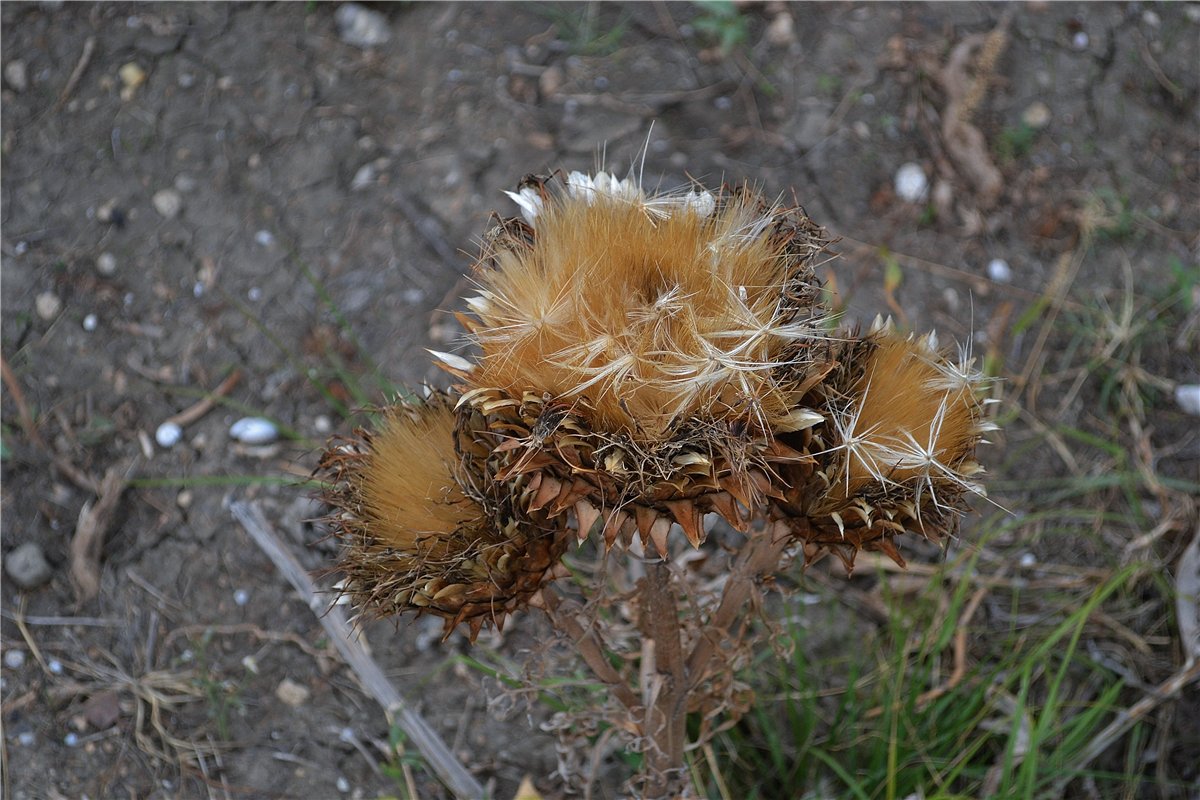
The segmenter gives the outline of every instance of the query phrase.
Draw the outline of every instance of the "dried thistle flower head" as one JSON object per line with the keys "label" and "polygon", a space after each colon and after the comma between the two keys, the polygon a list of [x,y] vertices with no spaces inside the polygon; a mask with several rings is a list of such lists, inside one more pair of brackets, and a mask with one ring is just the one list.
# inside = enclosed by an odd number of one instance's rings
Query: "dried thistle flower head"
{"label": "dried thistle flower head", "polygon": [[423,405],[401,404],[390,408],[376,431],[328,449],[318,468],[329,481],[323,498],[334,510],[328,521],[345,548],[338,569],[344,574],[343,592],[369,616],[385,616],[408,610],[431,613],[445,618],[447,633],[460,622],[468,622],[473,637],[486,622],[502,625],[505,615],[521,606],[552,574],[552,568],[565,548],[564,536],[515,511],[513,503],[488,494],[484,460],[458,446],[457,419],[449,399],[435,394]]}
{"label": "dried thistle flower head", "polygon": [[500,479],[545,473],[535,505],[559,514],[573,509],[581,539],[599,521],[606,545],[638,535],[665,553],[669,527],[677,521],[694,544],[703,538],[702,514],[715,511],[741,528],[748,512],[773,491],[771,462],[802,457],[776,442],[774,434],[814,425],[821,417],[797,406],[814,365],[824,361],[827,344],[813,262],[827,245],[827,236],[798,209],[768,203],[748,189],[646,195],[633,179],[617,180],[602,172],[591,178],[578,172],[556,179],[527,178],[514,198],[526,218],[503,220],[492,230],[475,275],[481,291],[467,302],[475,317],[463,319],[482,352],[476,363],[442,355],[450,369],[464,379],[464,404],[479,411],[509,457],[496,471]]}
{"label": "dried thistle flower head", "polygon": [[807,441],[793,445],[814,457],[814,465],[804,465],[804,474],[788,473],[789,487],[776,512],[796,523],[797,535],[809,545],[809,558],[827,549],[838,553],[851,568],[855,553],[862,548],[883,550],[903,564],[892,540],[897,533],[913,532],[936,540],[953,530],[967,494],[985,494],[975,478],[983,469],[974,459],[975,447],[994,426],[985,419],[983,392],[987,381],[973,369],[969,353],[963,352],[956,363],[938,351],[933,333],[919,338],[900,336],[889,324],[878,323],[868,336],[848,341],[837,357],[837,368],[817,390],[821,398],[809,398],[821,411],[827,422],[806,432]]}
{"label": "dried thistle flower head", "polygon": [[811,258],[826,244],[818,229],[796,210],[769,205],[749,191],[680,193],[646,196],[632,179],[617,180],[601,172],[592,178],[576,172],[561,180],[529,179],[513,198],[523,209],[527,224],[511,221],[493,237],[476,276],[481,292],[467,301],[476,318],[469,326],[483,353],[470,378],[475,386],[498,388],[516,396],[529,389],[547,393],[560,401],[586,405],[589,423],[604,430],[627,432],[645,442],[668,440],[683,421],[692,418],[742,420],[762,433],[786,420],[795,367],[808,361],[812,342],[822,337]]}

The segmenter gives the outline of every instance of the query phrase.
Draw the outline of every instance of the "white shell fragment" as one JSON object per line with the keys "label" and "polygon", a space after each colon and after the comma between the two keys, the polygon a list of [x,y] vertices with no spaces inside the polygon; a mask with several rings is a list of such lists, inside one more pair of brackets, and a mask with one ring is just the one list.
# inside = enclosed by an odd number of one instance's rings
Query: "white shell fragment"
{"label": "white shell fragment", "polygon": [[1000,283],[1008,283],[1012,281],[1013,277],[1013,270],[1005,259],[993,258],[987,265],[987,276],[993,281]]}
{"label": "white shell fragment", "polygon": [[1176,402],[1185,412],[1195,416],[1200,416],[1200,384],[1181,384],[1175,387],[1174,396]]}
{"label": "white shell fragment", "polygon": [[248,417],[237,420],[231,427],[229,433],[232,438],[244,444],[255,445],[267,444],[276,440],[279,434],[276,425],[269,420],[261,417]]}
{"label": "white shell fragment", "polygon": [[168,449],[174,447],[182,438],[183,432],[181,426],[174,422],[164,422],[155,430],[155,439],[159,446]]}
{"label": "white shell fragment", "polygon": [[928,194],[929,183],[923,167],[916,163],[910,162],[902,165],[895,174],[894,185],[896,196],[906,202],[919,202],[924,200]]}

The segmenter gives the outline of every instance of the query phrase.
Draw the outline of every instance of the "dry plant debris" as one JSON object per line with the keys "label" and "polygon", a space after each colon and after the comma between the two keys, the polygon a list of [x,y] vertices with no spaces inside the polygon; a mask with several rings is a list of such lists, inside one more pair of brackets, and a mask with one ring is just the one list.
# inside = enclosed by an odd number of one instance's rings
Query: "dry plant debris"
{"label": "dry plant debris", "polygon": [[[808,564],[832,552],[850,572],[860,550],[880,551],[903,566],[894,537],[907,532],[938,542],[953,531],[970,495],[982,495],[974,449],[987,431],[987,383],[975,369],[969,347],[944,355],[932,334],[915,338],[878,319],[869,332],[832,331],[814,267],[828,254],[829,236],[798,207],[768,202],[748,187],[646,194],[637,179],[575,173],[526,177],[510,196],[523,216],[498,220],[485,236],[463,322],[478,355],[432,354],[458,381],[451,391],[387,409],[377,429],[331,444],[320,464],[333,529],[344,544],[342,591],[369,617],[410,611],[441,616],[448,632],[465,623],[472,638],[524,606],[542,607],[612,694],[606,717],[646,756],[639,792],[662,798],[682,791],[684,754],[749,708],[749,690],[733,679],[757,631],[747,610],[760,607],[771,577],[799,552]],[[624,590],[631,609],[620,621],[595,612],[606,603],[603,582],[583,591],[587,605],[565,602],[563,554],[590,541],[603,552],[628,552],[644,574]],[[708,514],[721,518],[744,536],[720,586],[697,587],[677,561],[678,529],[692,549],[704,545]],[[688,740],[687,715],[700,715],[699,740]]]}

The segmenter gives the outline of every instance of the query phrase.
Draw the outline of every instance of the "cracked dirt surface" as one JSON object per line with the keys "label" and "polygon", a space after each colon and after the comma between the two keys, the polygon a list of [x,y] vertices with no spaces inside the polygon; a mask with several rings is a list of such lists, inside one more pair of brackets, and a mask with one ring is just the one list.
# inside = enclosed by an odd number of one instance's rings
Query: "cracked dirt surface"
{"label": "cracked dirt surface", "polygon": [[[1081,307],[1120,297],[1126,266],[1146,293],[1170,282],[1169,264],[1196,269],[1199,210],[1197,14],[1185,4],[750,5],[747,43],[724,59],[695,32],[696,5],[599,6],[595,30],[622,30],[606,53],[573,22],[582,7],[487,4],[382,4],[392,40],[366,51],[340,41],[330,5],[3,4],[3,63],[22,62],[24,82],[6,68],[3,101],[3,352],[36,419],[44,447],[26,435],[9,385],[4,398],[3,552],[35,541],[53,567],[49,583],[29,593],[4,584],[4,647],[28,648],[12,617],[86,616],[97,624],[32,626],[30,635],[64,672],[44,671],[35,658],[4,672],[4,731],[12,798],[201,796],[224,785],[242,797],[378,796],[397,787],[362,754],[388,735],[383,717],[321,642],[320,626],[229,517],[230,498],[258,498],[311,569],[330,565],[331,553],[307,519],[316,511],[285,479],[306,476],[329,429],[348,432],[356,376],[377,401],[384,386],[447,382],[424,358],[424,348],[451,349],[460,331],[450,314],[490,212],[515,213],[501,195],[525,173],[594,168],[599,153],[623,172],[646,144],[646,183],[753,181],[771,195],[795,199],[841,239],[840,260],[827,266],[849,321],[867,322],[891,300],[914,326],[970,338],[1018,374],[1035,347],[1032,334],[1005,336],[1005,326],[1062,280],[1061,259],[1079,242],[1081,212],[1091,208],[1109,235],[1072,274],[1069,301]],[[466,643],[432,644],[426,625],[369,628],[374,656],[486,782],[507,798],[526,772],[541,780],[555,768],[553,741],[519,716],[504,723],[489,717],[479,675],[451,659]],[[946,90],[930,75],[958,41],[994,31],[1012,13],[994,71],[969,77],[981,87],[971,115],[1004,182],[995,202],[983,202],[938,134]],[[189,674],[191,696],[167,718],[179,747],[148,729],[171,758],[155,760],[132,740],[136,699],[122,690],[115,728],[88,726],[83,702],[106,682],[97,663],[136,675]],[[70,539],[89,494],[51,464],[57,455],[96,479],[114,464],[132,462],[130,487],[103,544],[99,596],[79,607],[67,567]],[[226,403],[185,428],[183,442],[170,450],[152,444],[156,427],[237,369],[243,376]],[[237,446],[227,429],[246,412],[279,421],[286,437],[270,449]],[[1171,381],[1197,383],[1195,342],[1160,352],[1152,368]],[[921,164],[934,187],[929,203],[897,199],[892,177],[905,161]],[[1159,442],[1196,443],[1169,398],[1151,421]],[[491,644],[509,658],[546,632],[531,616]],[[1158,463],[1164,474],[1194,475],[1197,461],[1183,448]],[[277,698],[284,678],[308,690],[298,707]],[[781,12],[793,18],[790,36],[765,34]],[[1040,128],[1021,124],[1035,102],[1050,113]],[[1088,419],[1086,397],[1061,409],[1065,419]],[[884,291],[888,260],[902,268],[903,283]],[[1011,266],[1011,281],[988,277],[993,258]],[[222,745],[214,756],[190,759],[185,746]],[[38,296],[57,297],[57,312],[39,315]],[[1039,460],[1021,469],[1051,475],[1055,466]],[[264,633],[297,635],[313,652]],[[243,626],[205,637],[199,625]],[[440,791],[424,776],[421,797]]]}

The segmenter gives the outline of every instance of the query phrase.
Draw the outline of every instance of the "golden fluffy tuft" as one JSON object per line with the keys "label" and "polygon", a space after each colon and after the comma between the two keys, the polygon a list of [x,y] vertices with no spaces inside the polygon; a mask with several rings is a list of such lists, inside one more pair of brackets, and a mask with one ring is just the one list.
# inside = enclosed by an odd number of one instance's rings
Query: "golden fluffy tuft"
{"label": "golden fluffy tuft", "polygon": [[378,545],[399,550],[417,550],[418,540],[428,545],[427,556],[444,556],[446,538],[465,526],[477,525],[483,511],[478,504],[465,497],[456,480],[454,446],[455,415],[449,406],[439,404],[414,407],[392,406],[379,429],[372,437],[371,448],[361,469],[355,473],[364,519]]}
{"label": "golden fluffy tuft", "polygon": [[810,344],[821,337],[811,259],[826,244],[821,231],[796,210],[770,207],[748,191],[645,197],[629,182],[582,178],[575,173],[559,189],[534,179],[514,198],[525,208],[532,227],[511,220],[483,259],[477,278],[481,292],[467,301],[477,318],[469,325],[483,353],[471,375],[472,385],[497,387],[514,396],[534,388],[566,403],[583,402],[595,428],[628,432],[649,441],[666,439],[681,419],[744,419],[760,432],[769,431],[789,414],[791,378],[808,359]]}
{"label": "golden fluffy tuft", "polygon": [[913,340],[889,333],[878,340],[863,374],[851,392],[855,400],[838,421],[848,459],[843,490],[851,497],[876,480],[902,484],[913,478],[945,478],[953,474],[953,468],[975,449],[979,405],[973,385],[967,381],[947,382],[945,360],[934,351],[928,339]]}

